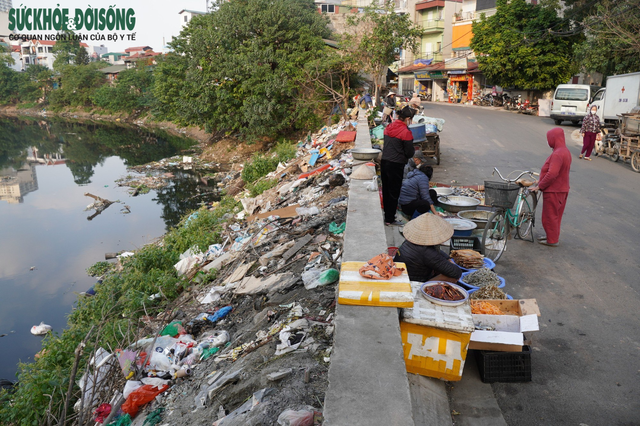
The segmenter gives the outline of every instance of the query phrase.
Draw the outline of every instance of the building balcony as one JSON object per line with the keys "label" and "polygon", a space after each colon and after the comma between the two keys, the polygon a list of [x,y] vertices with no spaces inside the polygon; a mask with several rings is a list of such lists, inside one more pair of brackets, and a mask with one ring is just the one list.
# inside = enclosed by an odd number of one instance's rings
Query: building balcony
{"label": "building balcony", "polygon": [[489,17],[495,15],[497,10],[495,9],[489,9],[481,11],[471,12],[459,12],[458,14],[454,14],[452,20],[454,24],[457,23],[471,22],[476,21],[480,19],[483,13],[485,17]]}
{"label": "building balcony", "polygon": [[439,32],[444,30],[444,20],[426,20],[420,22],[420,25],[423,29],[425,33]]}
{"label": "building balcony", "polygon": [[427,60],[431,59],[432,63],[441,62],[443,61],[443,57],[442,53],[438,52],[425,52],[415,56],[414,60]]}

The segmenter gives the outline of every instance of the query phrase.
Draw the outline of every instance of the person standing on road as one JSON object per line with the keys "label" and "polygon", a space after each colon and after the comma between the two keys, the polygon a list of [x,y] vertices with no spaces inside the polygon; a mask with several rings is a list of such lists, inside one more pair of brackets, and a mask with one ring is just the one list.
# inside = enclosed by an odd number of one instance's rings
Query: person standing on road
{"label": "person standing on road", "polygon": [[600,132],[600,119],[597,114],[597,106],[593,105],[590,109],[590,112],[583,120],[580,133],[583,137],[583,147],[581,153],[578,158],[582,159],[584,155],[585,160],[591,161],[590,156],[593,150],[597,136]]}
{"label": "person standing on road", "polygon": [[385,108],[384,106],[382,121],[384,122],[388,120],[390,123],[393,119],[393,116],[397,103],[396,95],[395,92],[391,91],[384,100]]}
{"label": "person standing on road", "polygon": [[569,175],[572,158],[570,152],[566,146],[564,134],[564,130],[560,128],[555,128],[547,132],[548,145],[553,151],[544,164],[541,170],[539,182],[528,189],[534,192],[540,190],[543,194],[542,224],[547,236],[537,239],[540,244],[558,247],[561,222],[569,191]]}
{"label": "person standing on road", "polygon": [[413,110],[407,106],[398,112],[398,119],[385,128],[384,135],[384,143],[381,161],[381,172],[384,212],[385,225],[399,225],[402,223],[396,222],[395,216],[398,204],[403,178],[404,168],[410,158],[414,156],[413,136],[408,126],[414,114]]}

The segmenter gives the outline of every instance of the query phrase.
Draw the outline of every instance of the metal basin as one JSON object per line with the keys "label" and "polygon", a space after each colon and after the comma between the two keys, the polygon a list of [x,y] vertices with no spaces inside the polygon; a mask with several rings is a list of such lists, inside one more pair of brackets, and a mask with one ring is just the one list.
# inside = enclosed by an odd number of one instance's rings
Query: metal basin
{"label": "metal basin", "polygon": [[373,160],[377,158],[381,151],[377,149],[371,149],[357,148],[350,151],[354,159],[361,160]]}
{"label": "metal basin", "polygon": [[436,192],[438,196],[438,197],[445,196],[449,196],[453,194],[453,190],[452,188],[440,187],[435,187],[437,188],[433,188]]}
{"label": "metal basin", "polygon": [[438,196],[438,201],[443,209],[453,213],[455,213],[466,210],[474,210],[480,203],[480,201],[476,199],[471,197],[461,196]]}
{"label": "metal basin", "polygon": [[487,223],[489,217],[492,213],[491,211],[481,210],[467,210],[465,211],[461,211],[456,215],[462,219],[469,220],[477,224],[477,229],[484,229]]}

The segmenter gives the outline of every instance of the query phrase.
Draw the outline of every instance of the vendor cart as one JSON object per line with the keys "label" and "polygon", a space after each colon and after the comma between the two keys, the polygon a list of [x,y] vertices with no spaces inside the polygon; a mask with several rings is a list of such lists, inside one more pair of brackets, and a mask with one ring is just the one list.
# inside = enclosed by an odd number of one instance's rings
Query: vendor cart
{"label": "vendor cart", "polygon": [[620,156],[624,161],[629,160],[634,171],[640,173],[640,112],[633,112],[629,114],[621,114],[621,125],[619,129],[620,145]]}
{"label": "vendor cart", "polygon": [[426,157],[431,157],[435,159],[438,166],[440,163],[440,139],[438,133],[427,133],[424,141],[415,144],[420,146],[420,149]]}

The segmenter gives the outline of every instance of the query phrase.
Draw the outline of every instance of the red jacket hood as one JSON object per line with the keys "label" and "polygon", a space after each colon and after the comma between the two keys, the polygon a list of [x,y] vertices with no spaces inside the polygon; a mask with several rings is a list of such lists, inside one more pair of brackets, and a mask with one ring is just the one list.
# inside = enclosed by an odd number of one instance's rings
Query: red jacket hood
{"label": "red jacket hood", "polygon": [[413,140],[413,136],[406,123],[400,120],[395,120],[385,128],[384,134],[388,136],[393,138],[397,138],[401,140]]}
{"label": "red jacket hood", "polygon": [[548,144],[554,151],[559,148],[563,148],[566,147],[565,137],[563,129],[559,128],[554,128],[547,132],[547,138]]}

